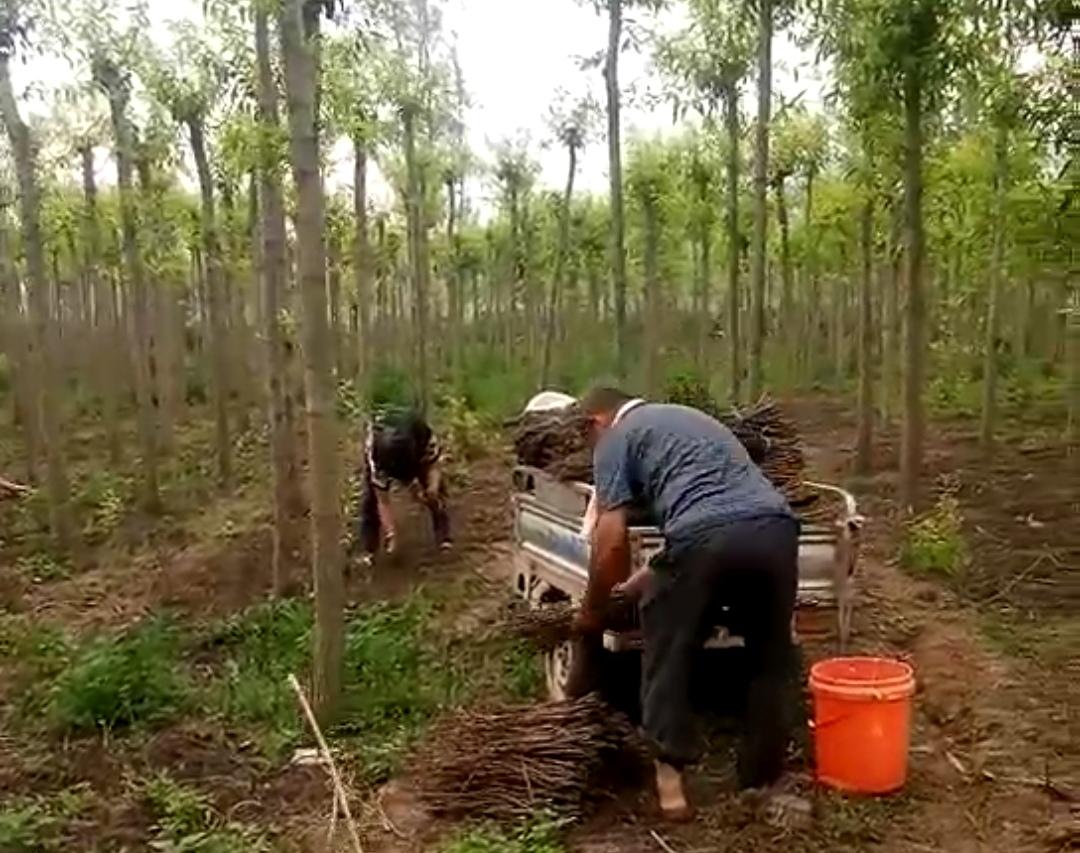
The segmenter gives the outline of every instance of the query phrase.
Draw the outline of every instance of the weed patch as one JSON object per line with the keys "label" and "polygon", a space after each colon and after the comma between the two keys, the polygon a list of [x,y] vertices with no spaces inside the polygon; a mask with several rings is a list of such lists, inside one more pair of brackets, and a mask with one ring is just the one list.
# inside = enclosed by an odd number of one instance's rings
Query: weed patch
{"label": "weed patch", "polygon": [[35,583],[49,582],[69,577],[71,573],[70,565],[64,560],[54,556],[46,550],[40,550],[19,558],[16,562],[16,570],[28,580]]}
{"label": "weed patch", "polygon": [[541,697],[544,683],[544,676],[540,657],[531,645],[522,641],[513,641],[502,653],[502,670],[504,691],[511,700],[525,701]]}
{"label": "weed patch", "polygon": [[146,782],[143,787],[143,794],[157,822],[155,829],[156,837],[150,848],[165,853],[257,853],[271,849],[265,837],[247,826],[222,821],[213,808],[208,797],[195,789],[178,783],[163,773]]}
{"label": "weed patch", "polygon": [[[360,608],[347,615],[344,657],[343,698],[336,734],[353,738],[367,775],[380,779],[391,771],[403,747],[434,712],[445,705],[452,690],[454,673],[425,636],[424,626],[431,606],[418,595],[402,604],[378,604]],[[275,758],[297,743],[304,731],[294,696],[285,681],[288,672],[305,672],[311,656],[311,606],[307,601],[295,600],[257,605],[225,622],[209,640],[222,654],[217,676],[206,692],[212,709],[229,720],[249,725],[264,752]]]}
{"label": "weed patch", "polygon": [[436,651],[424,631],[431,612],[430,604],[419,595],[397,605],[376,604],[357,611],[348,621],[345,654],[345,685],[342,720],[337,732],[354,737],[367,776],[372,779],[384,778],[393,770],[401,751],[433,714],[448,703],[456,678],[453,667]]}
{"label": "weed patch", "polygon": [[221,649],[223,657],[218,677],[209,689],[209,703],[214,710],[230,720],[254,725],[259,729],[262,751],[275,756],[298,738],[302,731],[294,699],[285,684],[287,673],[303,669],[310,655],[311,606],[296,599],[256,605],[227,620],[212,634],[209,643]]}
{"label": "weed patch", "polygon": [[901,547],[900,558],[904,566],[919,573],[955,578],[965,568],[968,553],[962,530],[962,516],[958,502],[953,495],[942,495],[933,509],[911,521],[907,526]]}
{"label": "weed patch", "polygon": [[452,839],[443,849],[442,853],[564,853],[567,849],[561,838],[564,824],[548,817],[541,817],[516,828],[509,829],[488,825],[471,828]]}
{"label": "weed patch", "polygon": [[59,837],[63,824],[83,810],[87,802],[87,793],[83,788],[77,787],[60,792],[49,800],[38,798],[18,798],[0,806],[0,851],[7,853],[25,853],[45,851],[60,851],[64,848]]}
{"label": "weed patch", "polygon": [[57,822],[41,804],[31,801],[11,802],[0,808],[0,849],[8,853],[31,853],[42,850],[57,849],[51,843]]}
{"label": "weed patch", "polygon": [[152,724],[168,719],[181,709],[187,696],[187,685],[177,660],[179,642],[176,630],[165,622],[153,621],[136,627],[120,635],[100,637],[75,651],[69,662],[59,673],[49,695],[46,713],[51,726],[63,732],[77,732],[103,728],[109,730],[143,723]]}

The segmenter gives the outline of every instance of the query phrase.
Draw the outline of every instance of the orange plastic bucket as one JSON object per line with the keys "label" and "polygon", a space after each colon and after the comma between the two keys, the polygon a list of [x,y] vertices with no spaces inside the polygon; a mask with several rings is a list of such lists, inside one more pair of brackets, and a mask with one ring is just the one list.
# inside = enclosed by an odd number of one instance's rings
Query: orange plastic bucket
{"label": "orange plastic bucket", "polygon": [[870,657],[842,657],[819,662],[810,669],[810,687],[814,704],[813,727],[817,777],[822,783],[844,791],[883,795],[900,789],[906,781],[910,735],[911,699],[915,689],[914,672],[908,664],[894,660]]}

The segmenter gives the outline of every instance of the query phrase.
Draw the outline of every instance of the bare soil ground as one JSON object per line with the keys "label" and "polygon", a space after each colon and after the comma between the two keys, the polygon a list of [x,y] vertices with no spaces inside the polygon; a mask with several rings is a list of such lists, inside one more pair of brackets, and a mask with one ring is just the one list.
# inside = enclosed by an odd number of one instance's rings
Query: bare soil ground
{"label": "bare soil ground", "polygon": [[[903,794],[883,799],[848,799],[815,788],[804,765],[793,765],[790,785],[814,806],[808,825],[781,827],[767,822],[756,803],[732,790],[730,764],[723,743],[694,777],[698,821],[676,828],[659,822],[647,787],[624,789],[569,835],[570,848],[581,853],[607,853],[775,850],[988,851],[1065,850],[1080,847],[1080,635],[1076,614],[1080,557],[1080,463],[1037,421],[1004,441],[992,465],[982,461],[969,423],[937,424],[928,437],[929,485],[952,489],[963,509],[972,565],[967,575],[947,582],[911,576],[894,563],[901,521],[892,504],[896,439],[885,434],[877,449],[882,474],[859,483],[847,476],[854,424],[845,406],[819,398],[790,404],[807,440],[811,470],[817,477],[849,484],[868,517],[854,640],[855,650],[901,656],[914,663],[919,681],[909,783]],[[65,830],[65,850],[146,850],[153,822],[133,782],[162,769],[209,792],[219,812],[267,828],[286,849],[324,851],[330,789],[319,768],[270,765],[234,734],[203,720],[184,720],[147,735],[29,742],[0,730],[0,799],[86,786],[92,803]],[[218,499],[125,550],[96,554],[84,569],[57,580],[34,582],[15,569],[13,552],[0,552],[0,610],[82,632],[130,624],[145,614],[169,611],[195,624],[233,612],[264,597],[269,584],[269,535],[265,487],[248,485],[232,498]],[[458,599],[449,629],[460,636],[484,628],[504,602],[510,540],[506,459],[490,457],[461,468],[454,491],[456,549],[449,555],[433,552],[426,515],[404,498],[401,554],[349,574],[350,601],[401,597],[422,583]],[[370,850],[428,850],[445,828],[418,820],[419,810],[406,796],[357,790],[356,801]],[[7,720],[4,667],[0,657],[0,721]],[[307,583],[298,568],[295,585]]]}

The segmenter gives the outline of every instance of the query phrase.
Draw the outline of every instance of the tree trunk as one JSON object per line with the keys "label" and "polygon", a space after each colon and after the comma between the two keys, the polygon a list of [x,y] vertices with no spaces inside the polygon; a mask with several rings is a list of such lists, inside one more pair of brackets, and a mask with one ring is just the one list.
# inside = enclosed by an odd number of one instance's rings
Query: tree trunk
{"label": "tree trunk", "polygon": [[36,393],[31,385],[31,369],[27,362],[29,350],[12,244],[9,229],[7,206],[10,200],[6,186],[0,189],[3,196],[0,200],[0,348],[8,362],[11,381],[13,404],[13,423],[20,428],[23,436],[26,478],[28,483],[36,484],[39,465],[39,425],[33,400]]}
{"label": "tree trunk", "polygon": [[1070,453],[1076,453],[1077,445],[1080,441],[1080,291],[1073,289],[1071,303],[1065,306],[1066,318],[1068,387],[1067,416],[1065,435],[1066,446]]}
{"label": "tree trunk", "polygon": [[[262,314],[266,356],[267,410],[273,488],[272,591],[275,596],[283,592],[285,567],[297,550],[293,513],[300,505],[294,438],[294,417],[289,378],[289,354],[281,323],[286,277],[286,241],[285,212],[278,163],[270,162],[265,152],[259,170],[260,188],[259,192],[262,250],[260,271],[263,309]],[[268,132],[279,128],[277,88],[272,68],[268,14],[263,6],[255,6],[255,38],[258,73],[259,120]]]}
{"label": "tree trunk", "polygon": [[622,40],[622,0],[607,0],[609,16],[609,28],[606,60],[604,68],[607,106],[610,201],[611,211],[611,257],[615,313],[616,370],[620,378],[625,378],[628,369],[627,328],[627,288],[624,205],[622,179],[621,144],[621,99],[618,75],[619,54]]}
{"label": "tree trunk", "polygon": [[924,425],[924,406],[923,395],[926,329],[925,300],[923,285],[924,241],[922,202],[923,182],[922,80],[917,68],[909,68],[905,75],[903,88],[904,124],[904,232],[906,295],[906,343],[903,391],[904,405],[901,450],[900,495],[902,505],[913,510],[918,500]]}
{"label": "tree trunk", "polygon": [[993,184],[993,231],[990,267],[990,291],[988,297],[985,336],[983,389],[980,431],[980,443],[987,454],[993,451],[997,388],[1001,290],[1004,273],[1005,229],[1005,200],[1008,189],[1008,149],[1009,137],[1007,127],[1001,126],[996,130]]}
{"label": "tree trunk", "polygon": [[729,400],[734,405],[740,401],[742,376],[739,313],[740,313],[739,272],[740,238],[738,218],[739,124],[737,91],[733,85],[725,95],[725,121],[728,138],[728,159],[727,168],[728,178],[727,215],[729,252],[728,257],[728,334],[730,379]]}
{"label": "tree trunk", "polygon": [[764,388],[763,353],[766,330],[766,249],[768,218],[767,201],[767,187],[772,77],[771,55],[772,33],[772,0],[758,0],[759,30],[758,61],[758,109],[755,133],[754,196],[753,241],[751,259],[751,329],[749,379],[750,399],[757,400]]}
{"label": "tree trunk", "polygon": [[207,281],[214,405],[218,479],[221,486],[226,488],[231,480],[231,440],[228,416],[229,380],[230,370],[226,338],[226,309],[223,296],[223,261],[216,220],[213,182],[206,149],[202,115],[193,115],[185,118],[198,176],[201,203],[200,216],[201,236],[207,268]]}
{"label": "tree trunk", "polygon": [[332,230],[326,235],[327,247],[327,278],[332,354],[331,360],[334,367],[336,381],[340,382],[345,378],[344,361],[345,354],[343,340],[341,271],[342,265],[342,248],[339,243],[337,234]]}
{"label": "tree trunk", "polygon": [[358,370],[363,382],[369,384],[372,377],[371,366],[371,327],[372,271],[373,261],[367,217],[367,148],[363,140],[356,138],[353,142],[354,156],[354,220],[355,224],[354,261],[354,271],[359,317],[359,345],[358,349],[359,365]]}
{"label": "tree trunk", "polygon": [[414,346],[418,399],[420,410],[426,413],[430,400],[427,329],[428,276],[426,244],[422,234],[423,226],[420,167],[417,158],[415,134],[415,110],[408,106],[402,111],[407,177],[407,197],[406,201],[410,251],[410,264],[412,271],[415,327]]}
{"label": "tree trunk", "polygon": [[108,283],[101,274],[101,236],[93,158],[93,148],[88,144],[80,147],[80,154],[84,199],[83,233],[86,273],[96,309],[94,313],[96,364],[96,383],[102,403],[102,412],[106,429],[110,464],[117,465],[122,457],[119,426],[119,353],[117,341],[118,324]]}
{"label": "tree trunk", "polygon": [[792,360],[796,353],[794,313],[793,309],[794,287],[793,272],[790,248],[790,229],[786,199],[784,177],[776,179],[775,190],[778,223],[780,236],[781,270],[782,284],[780,314],[781,336],[784,341],[784,359],[788,383],[792,380],[794,367]]}
{"label": "tree trunk", "polygon": [[117,180],[120,203],[121,240],[131,300],[135,382],[138,430],[143,457],[143,505],[148,512],[155,513],[160,510],[158,476],[157,415],[150,368],[151,338],[145,274],[142,251],[138,241],[138,211],[132,183],[134,159],[134,134],[127,111],[130,99],[130,91],[120,72],[108,63],[99,63],[98,80],[108,94],[112,124],[116,142]]}
{"label": "tree trunk", "polygon": [[873,201],[868,195],[861,217],[860,242],[862,266],[859,293],[858,346],[858,404],[855,467],[856,474],[867,475],[872,469],[872,453],[874,406],[874,335],[872,310],[873,272]]}
{"label": "tree trunk", "polygon": [[26,259],[30,329],[30,350],[25,375],[32,393],[35,412],[28,412],[28,429],[39,423],[46,459],[46,486],[51,531],[59,548],[66,552],[75,545],[76,532],[69,502],[69,484],[61,437],[62,431],[60,400],[61,390],[49,300],[40,216],[40,191],[37,175],[36,153],[30,130],[21,117],[13,90],[7,53],[0,50],[0,111],[10,143],[17,175],[24,252]]}
{"label": "tree trunk", "polygon": [[650,191],[643,202],[645,224],[644,271],[644,310],[645,386],[647,395],[653,399],[658,399],[661,391],[660,362],[660,307],[659,256],[660,228],[658,204],[660,200]]}
{"label": "tree trunk", "polygon": [[894,202],[889,210],[890,226],[884,269],[885,279],[884,293],[885,299],[884,310],[883,401],[882,408],[885,418],[891,420],[897,408],[896,404],[899,396],[900,374],[899,368],[901,331],[900,286],[902,255],[900,244],[902,217]]}
{"label": "tree trunk", "polygon": [[303,308],[303,345],[307,405],[315,608],[313,696],[317,713],[324,722],[332,720],[339,706],[344,638],[341,504],[334,389],[326,297],[323,194],[315,105],[319,71],[315,51],[321,7],[298,0],[284,0],[279,20],[288,109],[291,157],[297,194],[297,233],[298,267]]}
{"label": "tree trunk", "polygon": [[559,236],[558,251],[549,300],[546,321],[540,388],[547,388],[551,374],[551,364],[557,312],[564,276],[570,241],[571,204],[577,163],[577,147],[571,143],[568,147],[568,174],[563,199]]}
{"label": "tree trunk", "polygon": [[446,283],[448,303],[449,360],[455,389],[460,390],[461,386],[463,359],[463,290],[464,282],[460,268],[460,240],[458,234],[458,181],[451,175],[444,180],[447,196],[447,222],[446,229],[447,251],[447,264]]}

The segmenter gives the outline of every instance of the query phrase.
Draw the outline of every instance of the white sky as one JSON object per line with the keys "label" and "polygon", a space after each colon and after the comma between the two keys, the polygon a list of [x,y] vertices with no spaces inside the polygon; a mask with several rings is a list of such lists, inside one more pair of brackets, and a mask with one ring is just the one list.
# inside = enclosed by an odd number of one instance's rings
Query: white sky
{"label": "white sky", "polygon": [[[595,53],[606,45],[607,21],[576,0],[445,0],[444,29],[457,37],[459,57],[471,103],[467,118],[468,141],[476,156],[489,160],[493,144],[505,138],[526,135],[541,166],[540,184],[558,188],[564,180],[565,156],[557,147],[545,146],[548,131],[545,124],[548,108],[560,88],[576,96],[590,90],[603,104],[603,82],[599,69],[580,71],[578,57]],[[670,108],[662,104],[650,109],[641,97],[656,78],[650,76],[650,58],[628,50],[621,55],[620,79],[627,99],[623,112],[623,139],[628,141],[636,135],[662,132],[671,128]],[[774,87],[789,97],[805,91],[804,100],[819,102],[823,83],[810,58],[782,33],[774,41]],[[36,94],[71,81],[71,68],[62,58],[45,56],[16,69],[16,87],[30,87],[26,104],[33,113],[45,109]],[[167,22],[181,17],[199,19],[200,0],[151,0],[152,40],[164,44],[169,38]],[[606,143],[602,136],[595,139],[583,154],[578,184],[581,189],[603,191],[607,184]],[[343,161],[329,175],[330,186],[351,182],[351,172]],[[681,21],[678,11],[665,12],[655,24],[659,29],[674,29]],[[103,184],[111,181],[112,166],[103,151],[98,163]],[[755,111],[753,86],[746,86],[743,108],[748,115]],[[474,203],[484,207],[492,190],[481,187]],[[374,176],[376,196],[380,195],[380,179]]]}

